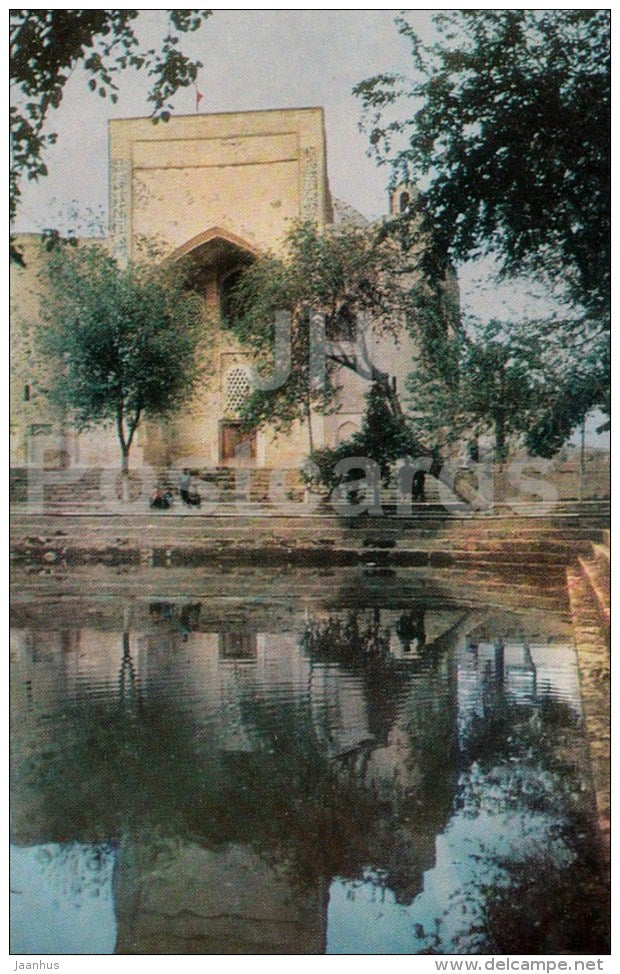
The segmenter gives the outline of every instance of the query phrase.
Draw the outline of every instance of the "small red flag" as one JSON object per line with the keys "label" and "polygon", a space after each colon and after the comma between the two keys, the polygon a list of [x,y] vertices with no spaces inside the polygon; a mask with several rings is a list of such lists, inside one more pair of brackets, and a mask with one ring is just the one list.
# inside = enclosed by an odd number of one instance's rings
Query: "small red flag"
{"label": "small red flag", "polygon": [[199,92],[198,88],[196,86],[196,112],[198,112],[199,108],[200,101],[204,98],[203,94]]}

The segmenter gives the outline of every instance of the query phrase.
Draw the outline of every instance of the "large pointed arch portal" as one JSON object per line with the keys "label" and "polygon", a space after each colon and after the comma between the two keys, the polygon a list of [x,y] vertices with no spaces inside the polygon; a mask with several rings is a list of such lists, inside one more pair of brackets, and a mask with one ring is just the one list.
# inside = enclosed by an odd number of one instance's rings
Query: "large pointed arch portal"
{"label": "large pointed arch portal", "polygon": [[254,256],[258,255],[259,251],[255,246],[232,232],[218,226],[214,226],[196,235],[174,251],[171,259],[176,260],[192,252],[204,248],[208,250],[226,249],[226,245],[246,252]]}
{"label": "large pointed arch portal", "polygon": [[212,397],[212,404],[218,411],[218,465],[233,466],[255,466],[257,451],[257,432],[245,430],[238,419],[242,401],[249,389],[249,374],[247,366],[233,345],[228,348],[224,336],[231,316],[230,296],[243,271],[258,255],[258,249],[235,234],[220,227],[213,227],[190,239],[173,253],[172,260],[180,263],[188,286],[204,297],[207,309],[218,317],[224,330],[219,359],[219,395]]}
{"label": "large pointed arch portal", "polygon": [[237,278],[240,271],[259,255],[258,249],[252,244],[230,231],[218,226],[214,226],[193,237],[172,253],[171,260],[184,262],[188,283],[193,288],[204,296],[208,306],[213,310],[222,310],[222,299],[233,278]]}
{"label": "large pointed arch portal", "polygon": [[217,226],[208,229],[195,236],[173,252],[171,258],[174,262],[185,257],[190,257],[204,266],[209,266],[215,269],[224,264],[228,264],[243,257],[248,261],[258,256],[259,252],[255,246],[232,232]]}

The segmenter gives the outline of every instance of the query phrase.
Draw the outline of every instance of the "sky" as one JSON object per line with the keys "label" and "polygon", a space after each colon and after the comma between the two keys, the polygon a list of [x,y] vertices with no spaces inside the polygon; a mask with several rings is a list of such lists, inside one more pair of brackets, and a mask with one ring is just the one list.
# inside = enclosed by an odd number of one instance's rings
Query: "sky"
{"label": "sky", "polygon": [[[392,71],[406,75],[411,71],[410,43],[399,34],[395,21],[399,11],[395,10],[217,10],[195,34],[181,35],[181,48],[188,56],[200,59],[204,66],[198,77],[201,113],[287,107],[322,106],[325,112],[329,182],[332,194],[372,219],[387,213],[390,170],[368,155],[368,137],[360,130],[361,104],[351,91],[357,83],[380,72]],[[107,223],[107,119],[148,115],[148,80],[144,73],[127,71],[122,77],[117,105],[88,92],[86,74],[77,68],[67,83],[62,103],[50,120],[59,142],[44,153],[49,175],[38,183],[25,183],[16,225],[18,231],[36,232],[48,227],[77,228],[70,216],[75,209],[106,233]],[[460,270],[462,308],[485,319],[492,316],[517,318],[548,307],[525,296],[527,288],[511,286],[483,288],[480,281],[488,279],[491,261],[471,263]],[[141,41],[156,44],[166,28],[165,11],[144,10],[134,25]],[[433,39],[432,12],[411,10],[405,16],[425,42]],[[173,101],[176,115],[195,113],[194,87],[180,91]]]}
{"label": "sky", "polygon": [[[393,21],[398,11],[243,11],[217,10],[196,34],[182,36],[181,50],[204,63],[197,82],[203,97],[200,106],[201,113],[320,105],[325,109],[330,183],[333,195],[346,201],[370,218],[386,212],[389,171],[367,157],[368,139],[359,131],[360,101],[351,94],[354,84],[384,69],[409,70],[409,44],[399,35]],[[137,71],[124,74],[116,106],[88,92],[84,73],[76,70],[66,86],[63,103],[52,119],[60,137],[56,146],[45,153],[50,175],[40,183],[27,186],[19,216],[19,229],[36,230],[43,216],[53,216],[58,208],[67,208],[73,199],[107,209],[107,118],[148,115],[146,96],[148,80]],[[163,11],[143,11],[136,25],[140,37],[154,42],[166,24]],[[194,88],[182,90],[174,100],[176,114],[192,114],[195,110]],[[410,14],[426,37],[431,29],[429,13],[416,11]]]}

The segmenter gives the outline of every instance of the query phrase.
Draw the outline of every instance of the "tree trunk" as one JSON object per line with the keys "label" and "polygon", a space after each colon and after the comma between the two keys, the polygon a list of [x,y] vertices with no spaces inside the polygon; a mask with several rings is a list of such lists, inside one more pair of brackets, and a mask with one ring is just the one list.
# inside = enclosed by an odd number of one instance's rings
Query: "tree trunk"
{"label": "tree trunk", "polygon": [[373,366],[373,377],[372,381],[378,385],[383,393],[392,413],[395,418],[404,418],[404,414],[397,390],[396,385],[395,377],[390,377],[389,374],[382,372]]}
{"label": "tree trunk", "polygon": [[502,463],[504,462],[506,453],[506,442],[505,419],[504,415],[500,413],[494,418],[495,448],[495,458],[497,462]]}
{"label": "tree trunk", "polygon": [[128,503],[130,495],[129,487],[130,483],[129,478],[129,468],[128,464],[129,456],[129,446],[123,443],[121,445],[122,454],[121,465],[121,500],[123,504]]}
{"label": "tree trunk", "polygon": [[120,403],[117,408],[116,424],[117,430],[117,434],[121,449],[121,497],[122,503],[127,503],[130,497],[129,486],[129,453],[134,435],[139,423],[141,415],[140,407],[136,410],[135,415],[129,424],[129,429],[127,435],[125,430],[124,413],[124,407]]}
{"label": "tree trunk", "polygon": [[311,457],[314,451],[313,434],[312,428],[311,407],[310,397],[308,394],[306,401],[306,416],[308,427],[308,431],[309,451]]}
{"label": "tree trunk", "polygon": [[580,450],[579,471],[578,500],[582,501],[584,496],[585,478],[585,422],[586,418],[584,413],[581,424],[580,437]]}

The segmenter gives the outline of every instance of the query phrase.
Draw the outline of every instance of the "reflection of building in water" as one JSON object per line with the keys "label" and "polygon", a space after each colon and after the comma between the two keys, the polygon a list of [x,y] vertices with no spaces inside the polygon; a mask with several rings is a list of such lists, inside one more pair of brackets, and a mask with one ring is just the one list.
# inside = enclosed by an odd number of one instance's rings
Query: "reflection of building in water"
{"label": "reflection of building in water", "polygon": [[144,699],[162,693],[176,698],[180,706],[211,715],[219,724],[221,745],[225,750],[248,749],[252,746],[244,730],[241,706],[245,700],[259,696],[287,698],[306,703],[314,713],[317,729],[333,753],[344,751],[371,736],[362,674],[342,674],[338,667],[314,665],[299,649],[297,633],[260,633],[230,629],[222,632],[189,632],[186,638],[176,625],[145,634],[128,634],[84,629],[72,632],[14,630],[11,637],[13,710],[15,727],[21,740],[31,721],[57,709],[66,700],[79,696],[82,691],[106,699],[116,694],[127,677],[126,654],[127,643],[137,686]]}
{"label": "reflection of building in water", "polygon": [[218,850],[208,850],[194,843],[184,841],[163,850],[149,845],[132,844],[131,848],[120,852],[115,878],[118,931],[116,953],[215,953],[256,954],[321,953],[325,952],[328,897],[328,884],[323,879],[310,888],[297,886],[283,868],[266,863],[248,845],[230,844]]}
{"label": "reflection of building in water", "polygon": [[82,687],[105,684],[117,678],[121,659],[121,637],[119,633],[107,633],[84,629],[55,631],[32,629],[12,629],[10,636],[11,679],[10,684],[13,748],[17,749],[41,743],[48,730],[48,726],[43,718],[57,710],[68,698]]}
{"label": "reflection of building in water", "polygon": [[[260,728],[251,719],[253,705],[275,713],[282,701],[293,704],[295,713],[307,716],[320,749],[341,780],[375,796],[378,819],[365,845],[370,867],[377,868],[400,902],[409,902],[421,888],[423,875],[433,864],[435,837],[447,820],[454,785],[455,671],[446,658],[424,666],[419,659],[346,669],[334,661],[314,662],[300,650],[298,632],[263,633],[231,627],[219,632],[199,632],[193,620],[183,627],[178,613],[140,634],[84,630],[71,636],[20,630],[13,643],[16,753],[23,757],[42,746],[45,718],[71,700],[90,705],[94,699],[114,709],[122,698],[125,712],[139,720],[139,707],[166,701],[183,721],[184,713],[200,728],[207,728],[228,760],[244,760],[257,750]],[[134,831],[131,839],[122,835],[117,855],[115,886],[119,952],[194,952],[322,952],[325,948],[328,892],[331,875],[324,873],[300,887],[285,852],[282,865],[260,859],[248,839],[208,849],[184,834],[166,843]],[[41,783],[26,785],[17,779],[13,799],[16,843],[27,845],[50,841],[91,843],[120,836],[103,834],[96,803],[106,801],[106,795],[88,799],[81,822],[62,820]],[[327,835],[310,837],[312,842],[330,842]],[[44,747],[61,747],[63,743],[49,739]],[[256,816],[271,814],[267,807],[255,809]],[[285,821],[283,831],[296,825]]]}
{"label": "reflection of building in water", "polygon": [[[566,644],[538,644],[526,642],[504,641],[500,639],[492,643],[469,640],[458,654],[458,700],[460,737],[466,734],[472,719],[487,717],[489,707],[494,706],[500,698],[516,706],[532,707],[551,695],[559,699],[580,713],[580,703],[577,664],[573,647]],[[566,665],[569,658],[573,664]]]}

